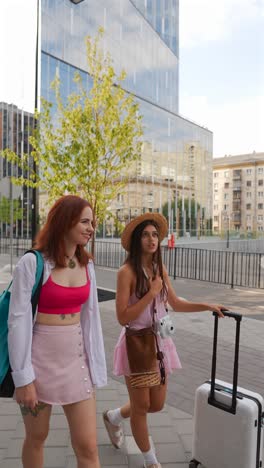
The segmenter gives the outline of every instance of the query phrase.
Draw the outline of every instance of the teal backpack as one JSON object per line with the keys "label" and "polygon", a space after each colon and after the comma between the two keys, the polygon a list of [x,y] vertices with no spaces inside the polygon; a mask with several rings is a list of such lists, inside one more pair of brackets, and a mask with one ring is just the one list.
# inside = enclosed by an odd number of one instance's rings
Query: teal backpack
{"label": "teal backpack", "polygon": [[[14,385],[11,373],[11,369],[9,361],[8,348],[8,343],[7,339],[8,335],[8,320],[9,306],[11,293],[9,290],[12,284],[12,280],[7,288],[0,296],[0,397],[12,397],[14,393]],[[35,314],[43,280],[44,264],[43,258],[40,252],[35,250],[28,250],[25,254],[29,252],[34,253],[36,256],[37,263],[35,283],[32,292],[31,302],[33,319]]]}

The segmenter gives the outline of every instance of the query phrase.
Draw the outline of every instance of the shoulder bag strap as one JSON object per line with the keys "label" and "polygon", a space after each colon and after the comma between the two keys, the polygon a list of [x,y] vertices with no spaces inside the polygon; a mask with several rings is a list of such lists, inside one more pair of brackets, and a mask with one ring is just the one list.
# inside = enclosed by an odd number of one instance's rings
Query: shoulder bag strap
{"label": "shoulder bag strap", "polygon": [[157,335],[154,316],[157,314],[156,307],[156,300],[154,297],[152,304],[152,327],[155,339],[157,352],[157,359],[159,362],[159,366],[161,378],[161,384],[165,384],[166,377],[164,361],[164,355],[162,351],[160,349]]}

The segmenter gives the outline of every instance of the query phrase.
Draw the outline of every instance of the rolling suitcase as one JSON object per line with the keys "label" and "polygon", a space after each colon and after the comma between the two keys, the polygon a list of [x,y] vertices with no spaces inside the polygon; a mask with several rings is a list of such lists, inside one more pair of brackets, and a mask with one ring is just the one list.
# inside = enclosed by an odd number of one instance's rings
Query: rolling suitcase
{"label": "rolling suitcase", "polygon": [[192,459],[189,464],[189,468],[195,468],[201,465],[207,468],[263,468],[262,460],[263,438],[263,399],[260,395],[237,386],[238,372],[240,325],[243,316],[235,313],[224,311],[225,316],[236,319],[236,336],[233,378],[233,384],[215,379],[216,371],[217,340],[218,330],[218,315],[214,313],[215,318],[214,335],[211,380],[198,387],[195,394],[194,427],[192,455]]}

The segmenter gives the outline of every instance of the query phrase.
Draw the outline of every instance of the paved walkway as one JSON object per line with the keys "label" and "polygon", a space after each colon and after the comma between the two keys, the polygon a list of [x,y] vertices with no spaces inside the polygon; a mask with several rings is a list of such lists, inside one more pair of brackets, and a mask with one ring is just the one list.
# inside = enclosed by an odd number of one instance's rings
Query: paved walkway
{"label": "paved walkway", "polygon": [[[213,319],[210,313],[189,314],[179,313],[173,316],[177,330],[174,339],[184,368],[172,374],[169,382],[167,404],[162,413],[149,415],[150,434],[163,468],[188,468],[188,462],[191,457],[192,431],[192,419],[195,389],[210,376],[213,328]],[[180,296],[193,300],[222,303],[243,314],[241,335],[239,385],[264,395],[264,349],[263,345],[264,327],[263,314],[264,292],[260,291],[239,289],[231,291],[228,287],[192,281],[176,280],[173,284]],[[104,409],[119,406],[127,400],[127,391],[122,379],[115,379],[111,373],[113,348],[120,331],[116,320],[114,299],[100,304],[109,374],[109,386],[97,391],[98,434],[100,457],[102,468],[136,468],[142,466],[142,458],[132,438],[129,423],[125,423],[125,443],[122,450],[116,450],[110,445],[102,421],[102,413]],[[15,402],[1,399],[0,404],[0,468],[21,468],[20,456],[23,436],[23,424]],[[53,408],[50,434],[45,447],[45,468],[74,468],[76,465],[70,444],[66,420],[60,408]],[[220,321],[219,338],[219,353],[217,365],[217,376],[221,379],[230,381],[232,377],[234,332],[233,322],[230,318]],[[106,288],[115,289],[115,271],[97,269],[98,286]],[[0,270],[0,290],[4,288],[4,283],[8,281],[7,272],[3,275]]]}
{"label": "paved walkway", "polygon": [[[190,457],[192,424],[191,416],[167,405],[161,413],[149,417],[151,437],[164,468],[187,468]],[[127,393],[125,385],[115,381],[110,378],[108,387],[97,391],[98,433],[100,459],[102,468],[116,467],[121,468],[135,468],[143,466],[142,458],[131,434],[129,424],[125,422],[125,444],[121,450],[116,450],[111,446],[102,421],[102,411],[109,407],[116,407],[126,401]],[[16,404],[12,401],[1,399],[0,404],[0,468],[22,468],[20,457],[24,434],[23,423]],[[54,407],[51,422],[51,427],[45,450],[45,468],[76,468],[76,463],[70,443],[66,419],[60,407]]]}

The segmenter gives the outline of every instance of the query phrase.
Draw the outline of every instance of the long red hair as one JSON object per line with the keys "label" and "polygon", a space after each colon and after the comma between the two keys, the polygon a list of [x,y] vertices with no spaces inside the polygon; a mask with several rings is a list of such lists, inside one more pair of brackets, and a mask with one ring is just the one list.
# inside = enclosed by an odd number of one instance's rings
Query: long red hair
{"label": "long red hair", "polygon": [[[33,247],[42,252],[49,259],[54,261],[56,266],[63,267],[67,266],[65,260],[66,254],[64,238],[71,228],[79,222],[82,211],[86,207],[92,208],[89,202],[79,196],[73,195],[65,195],[58,199],[49,211],[46,223],[36,236]],[[87,265],[91,256],[82,245],[78,245],[75,254],[78,260],[81,265]]]}

